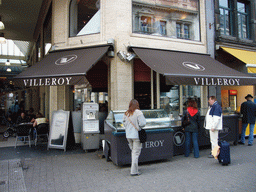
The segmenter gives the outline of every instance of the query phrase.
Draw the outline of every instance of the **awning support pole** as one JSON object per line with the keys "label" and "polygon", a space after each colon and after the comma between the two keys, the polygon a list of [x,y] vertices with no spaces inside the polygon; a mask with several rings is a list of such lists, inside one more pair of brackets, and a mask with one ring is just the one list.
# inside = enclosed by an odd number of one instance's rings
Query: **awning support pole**
{"label": "awning support pole", "polygon": [[157,96],[157,109],[160,109],[160,77],[159,73],[156,73],[156,82]]}
{"label": "awning support pole", "polygon": [[151,109],[154,109],[154,89],[153,76],[153,71],[151,68]]}

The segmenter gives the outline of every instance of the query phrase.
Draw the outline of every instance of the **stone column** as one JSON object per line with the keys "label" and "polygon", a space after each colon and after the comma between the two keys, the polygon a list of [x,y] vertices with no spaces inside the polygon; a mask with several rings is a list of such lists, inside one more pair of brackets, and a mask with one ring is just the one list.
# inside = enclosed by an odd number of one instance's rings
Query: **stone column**
{"label": "stone column", "polygon": [[115,39],[115,57],[110,60],[109,83],[110,83],[109,96],[109,110],[116,110],[127,109],[130,101],[133,97],[133,62],[122,61],[117,55],[117,51],[122,51],[127,53],[127,47],[129,44],[130,33],[132,29],[131,1],[123,0],[115,1],[117,0],[110,0],[106,1],[102,1],[101,5],[103,17],[102,15],[102,31],[101,31],[103,39],[107,40],[111,38]]}

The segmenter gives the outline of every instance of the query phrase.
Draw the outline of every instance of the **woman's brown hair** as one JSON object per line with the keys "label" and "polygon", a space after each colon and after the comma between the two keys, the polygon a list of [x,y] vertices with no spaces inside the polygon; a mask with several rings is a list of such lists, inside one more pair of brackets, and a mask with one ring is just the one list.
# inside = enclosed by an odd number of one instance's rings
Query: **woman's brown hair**
{"label": "woman's brown hair", "polygon": [[195,100],[189,100],[188,103],[188,107],[192,107],[193,108],[198,109],[197,104]]}
{"label": "woman's brown hair", "polygon": [[129,108],[125,113],[125,115],[129,117],[129,116],[133,115],[133,114],[136,109],[141,109],[139,107],[139,103],[136,99],[132,99],[129,104]]}

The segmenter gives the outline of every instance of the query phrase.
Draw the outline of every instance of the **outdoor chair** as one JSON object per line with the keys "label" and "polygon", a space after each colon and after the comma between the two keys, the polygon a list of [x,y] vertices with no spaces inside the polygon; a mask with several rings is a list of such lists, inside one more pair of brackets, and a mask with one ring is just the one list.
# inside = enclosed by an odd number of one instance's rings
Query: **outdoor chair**
{"label": "outdoor chair", "polygon": [[30,147],[31,147],[31,143],[30,139],[31,135],[31,126],[29,126],[25,124],[23,125],[18,125],[16,129],[16,135],[15,148],[16,148],[18,140],[20,139],[22,140],[20,141],[25,143],[26,142],[26,138],[28,138],[29,146]]}
{"label": "outdoor chair", "polygon": [[49,129],[49,124],[47,123],[42,123],[40,124],[34,129],[35,133],[34,135],[35,145],[36,146],[38,139],[39,138],[43,136],[48,138],[47,139],[48,141]]}

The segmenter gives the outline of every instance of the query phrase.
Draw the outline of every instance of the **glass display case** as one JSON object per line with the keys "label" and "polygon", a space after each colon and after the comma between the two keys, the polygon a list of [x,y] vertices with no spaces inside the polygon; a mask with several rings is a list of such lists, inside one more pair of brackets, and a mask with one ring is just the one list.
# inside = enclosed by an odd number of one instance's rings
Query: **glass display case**
{"label": "glass display case", "polygon": [[[144,115],[146,119],[146,127],[145,125],[144,129],[150,129],[169,128],[181,126],[181,119],[179,118],[174,119],[173,117],[169,117],[165,110],[161,109],[155,109],[151,110],[141,110]],[[125,110],[121,110],[117,111],[110,111],[110,112],[106,120],[107,123],[112,125],[112,128],[116,129],[116,131],[124,131],[123,120],[123,116],[125,112]]]}

